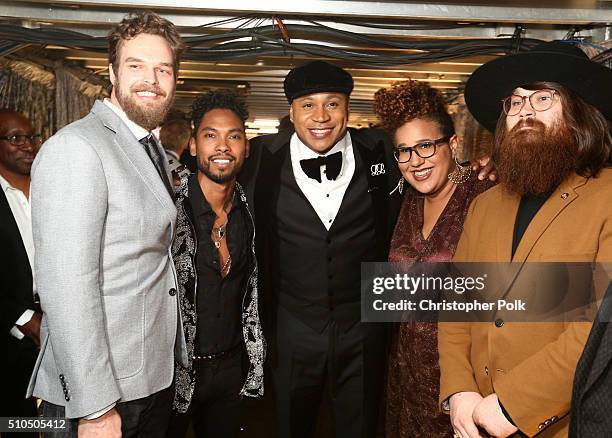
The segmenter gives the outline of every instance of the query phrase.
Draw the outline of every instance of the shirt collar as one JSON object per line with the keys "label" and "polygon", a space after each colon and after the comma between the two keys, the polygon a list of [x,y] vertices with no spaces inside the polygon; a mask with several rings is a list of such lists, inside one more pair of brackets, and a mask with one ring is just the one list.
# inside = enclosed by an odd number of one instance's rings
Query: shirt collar
{"label": "shirt collar", "polygon": [[[188,182],[189,187],[188,191],[190,196],[188,196],[190,202],[195,216],[197,217],[205,215],[215,214],[203,193],[197,178],[197,171],[188,178],[190,178]],[[230,214],[243,203],[236,201],[240,198],[236,193],[238,189],[236,187],[234,190],[231,209],[229,213]]]}
{"label": "shirt collar", "polygon": [[7,192],[10,190],[19,190],[14,187],[1,175],[0,176],[0,186],[2,189],[2,191],[6,193]]}
{"label": "shirt collar", "polygon": [[104,98],[104,103],[125,123],[128,128],[139,141],[143,138],[149,136],[150,132],[144,128],[140,126],[128,118],[127,114],[121,109],[115,106],[108,98]]}
{"label": "shirt collar", "polygon": [[320,154],[314,151],[307,146],[299,139],[298,135],[294,132],[290,141],[294,146],[293,150],[297,150],[297,157],[298,160],[308,159],[331,155],[337,152],[342,152],[342,166],[339,175],[343,174],[345,168],[347,149],[352,146],[351,138],[347,129],[345,136],[340,139],[329,151],[324,154]]}

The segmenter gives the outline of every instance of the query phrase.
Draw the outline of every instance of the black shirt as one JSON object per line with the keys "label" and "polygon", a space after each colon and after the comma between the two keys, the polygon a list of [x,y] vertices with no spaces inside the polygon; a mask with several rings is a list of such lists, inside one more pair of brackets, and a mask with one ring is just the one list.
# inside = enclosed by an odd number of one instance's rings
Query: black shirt
{"label": "black shirt", "polygon": [[197,237],[196,267],[197,275],[197,288],[196,303],[198,316],[195,355],[208,355],[228,351],[242,343],[242,302],[248,280],[251,273],[248,268],[251,255],[251,245],[252,225],[243,203],[235,192],[228,218],[226,236],[228,247],[232,260],[231,268],[225,279],[220,276],[220,264],[218,251],[210,237],[216,216],[205,198],[194,173],[189,180],[189,202],[193,212],[194,225]]}
{"label": "black shirt", "polygon": [[527,228],[532,220],[539,210],[550,196],[552,192],[541,195],[524,195],[521,199],[515,222],[512,246],[512,257],[514,257],[515,252]]}

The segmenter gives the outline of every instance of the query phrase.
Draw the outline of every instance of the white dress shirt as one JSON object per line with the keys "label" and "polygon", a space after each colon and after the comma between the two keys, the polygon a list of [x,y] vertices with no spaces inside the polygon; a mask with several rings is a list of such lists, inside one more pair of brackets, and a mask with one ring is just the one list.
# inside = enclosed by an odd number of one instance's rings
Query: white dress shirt
{"label": "white dress shirt", "polygon": [[[4,178],[0,174],[0,186],[6,197],[10,208],[18,227],[21,238],[25,248],[32,272],[33,286],[33,295],[36,291],[34,279],[34,271],[33,267],[34,255],[34,246],[31,221],[31,207],[29,199],[21,190],[14,187]],[[34,313],[34,309],[27,309],[18,319],[9,332],[18,339],[23,339],[24,335],[19,329],[17,325],[21,326],[29,322]]]}
{"label": "white dress shirt", "polygon": [[[318,154],[303,143],[294,132],[290,141],[290,154],[293,171],[297,184],[312,206],[326,229],[330,229],[340,208],[345,193],[355,171],[355,161],[352,142],[348,131],[345,136],[334,145],[332,149],[323,155]],[[335,180],[329,180],[325,175],[325,165],[321,165],[321,182],[307,176],[301,167],[300,160],[330,155],[339,151],[342,153],[342,165],[339,174]]]}
{"label": "white dress shirt", "polygon": [[139,141],[150,134],[150,132],[144,128],[138,125],[128,118],[124,111],[116,106],[106,97],[103,102],[116,114],[120,117],[120,118]]}

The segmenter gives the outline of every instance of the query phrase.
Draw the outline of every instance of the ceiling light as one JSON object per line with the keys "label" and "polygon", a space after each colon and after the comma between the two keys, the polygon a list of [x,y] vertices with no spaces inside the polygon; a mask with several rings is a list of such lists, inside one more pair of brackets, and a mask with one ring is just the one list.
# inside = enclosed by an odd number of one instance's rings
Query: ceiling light
{"label": "ceiling light", "polygon": [[249,127],[276,127],[280,124],[278,119],[255,119],[252,123],[248,123]]}

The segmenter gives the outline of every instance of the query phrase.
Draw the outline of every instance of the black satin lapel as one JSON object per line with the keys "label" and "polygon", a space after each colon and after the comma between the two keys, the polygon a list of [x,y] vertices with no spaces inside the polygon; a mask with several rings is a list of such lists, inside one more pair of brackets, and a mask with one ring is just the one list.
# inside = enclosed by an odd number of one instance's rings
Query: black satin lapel
{"label": "black satin lapel", "polygon": [[352,136],[353,146],[356,163],[360,162],[362,170],[366,172],[366,176],[368,183],[368,192],[371,196],[373,208],[372,211],[374,217],[376,232],[379,242],[384,243],[388,240],[389,234],[388,218],[389,202],[387,174],[384,150],[384,146],[381,142],[373,147],[365,147],[361,142],[357,136]]}
{"label": "black satin lapel", "polygon": [[275,148],[275,153],[266,148],[262,148],[260,161],[255,184],[255,209],[258,222],[262,220],[272,220],[271,213],[273,210],[273,202],[277,199],[280,186],[280,180],[281,168],[285,159],[289,159],[289,144],[286,142],[286,146],[281,148]]}

